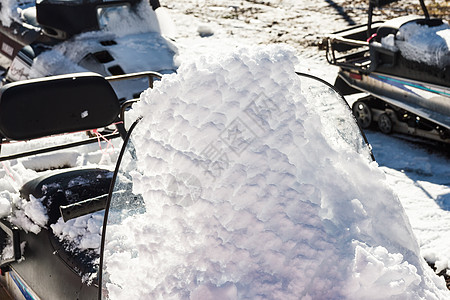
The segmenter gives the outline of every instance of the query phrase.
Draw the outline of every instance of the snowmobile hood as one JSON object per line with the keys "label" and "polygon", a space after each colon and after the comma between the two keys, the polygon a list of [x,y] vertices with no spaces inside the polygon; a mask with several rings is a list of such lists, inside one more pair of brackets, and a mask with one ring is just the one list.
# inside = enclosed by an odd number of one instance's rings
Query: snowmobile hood
{"label": "snowmobile hood", "polygon": [[[163,37],[158,33],[148,32],[150,33],[144,33],[125,36],[114,39],[112,45],[106,46],[103,48],[110,53],[114,60],[105,64],[109,70],[108,66],[113,65],[120,65],[125,73],[132,73],[147,70],[156,71],[160,73],[173,73],[177,68],[174,58],[177,52],[176,47],[168,40]],[[119,74],[111,74],[115,75]]]}
{"label": "snowmobile hood", "polygon": [[61,73],[86,71],[87,70],[98,73],[104,76],[117,75],[151,70],[162,73],[172,73],[178,68],[174,60],[177,53],[177,50],[173,43],[166,39],[158,33],[154,32],[137,33],[128,35],[120,36],[113,34],[106,34],[103,32],[90,32],[61,43],[51,49],[40,54],[36,59],[30,73],[31,77],[39,77],[51,75],[57,75]]}

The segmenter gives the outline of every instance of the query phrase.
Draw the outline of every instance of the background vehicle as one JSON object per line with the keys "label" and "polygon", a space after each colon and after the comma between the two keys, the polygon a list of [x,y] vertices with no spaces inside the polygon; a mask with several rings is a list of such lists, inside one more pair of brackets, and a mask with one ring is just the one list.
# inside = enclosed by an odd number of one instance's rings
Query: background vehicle
{"label": "background vehicle", "polygon": [[[147,71],[155,71],[161,73],[173,73],[178,66],[174,61],[177,50],[173,42],[163,34],[171,30],[167,24],[168,17],[157,0],[148,1],[134,0],[117,1],[89,0],[58,1],[48,0],[36,1],[23,0],[17,2],[11,1],[0,6],[2,16],[0,30],[0,66],[5,70],[4,79],[6,83],[33,78],[79,72],[92,71],[104,76],[119,75]],[[138,95],[145,87],[145,83],[128,82],[126,87],[114,86],[120,98],[127,99]]]}
{"label": "background vehicle", "polygon": [[370,95],[360,99],[353,104],[353,111],[361,126],[367,128],[376,122],[383,133],[398,132],[424,137],[446,143],[450,142],[450,53],[443,33],[450,31],[450,26],[443,20],[430,18],[423,0],[419,0],[425,17],[413,16],[400,17],[384,22],[372,22],[373,9],[397,1],[387,0],[369,0],[368,23],[336,32],[325,38],[327,60],[340,68],[335,86],[346,95],[363,92]]}

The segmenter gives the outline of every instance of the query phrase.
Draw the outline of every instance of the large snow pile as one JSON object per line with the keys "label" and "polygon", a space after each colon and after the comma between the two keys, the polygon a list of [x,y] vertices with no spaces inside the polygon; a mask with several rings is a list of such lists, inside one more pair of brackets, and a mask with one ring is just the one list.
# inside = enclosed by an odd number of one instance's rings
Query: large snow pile
{"label": "large snow pile", "polygon": [[384,175],[364,152],[359,153],[351,147],[336,149],[334,141],[327,138],[324,129],[333,121],[321,117],[314,101],[301,95],[301,81],[294,72],[296,59],[292,50],[279,46],[243,49],[218,57],[203,57],[194,62],[182,65],[177,74],[167,76],[152,90],[147,90],[133,109],[136,116],[145,116],[133,134],[133,144],[136,148],[136,160],[131,173],[134,194],[141,194],[145,203],[145,212],[124,218],[121,223],[108,225],[105,261],[109,299],[341,299],[442,299],[450,297],[443,281],[434,275],[424,262],[400,202],[386,184]]}
{"label": "large snow pile", "polygon": [[421,25],[412,21],[402,26],[401,26],[394,39],[392,34],[382,39],[382,43],[389,48],[397,47],[399,49],[403,56],[411,60],[442,68],[450,65],[450,26],[447,22],[439,26],[435,26],[431,27],[426,25]]}

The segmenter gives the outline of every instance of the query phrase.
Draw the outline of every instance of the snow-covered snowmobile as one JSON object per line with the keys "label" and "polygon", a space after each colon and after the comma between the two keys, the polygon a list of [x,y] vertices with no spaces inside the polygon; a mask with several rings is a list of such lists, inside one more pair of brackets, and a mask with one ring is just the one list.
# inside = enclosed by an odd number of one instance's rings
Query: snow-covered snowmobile
{"label": "snow-covered snowmobile", "polygon": [[[103,272],[99,280],[96,275],[99,268],[99,251],[83,250],[79,243],[63,239],[55,233],[56,226],[68,226],[72,230],[78,230],[77,223],[81,218],[86,222],[85,227],[95,227],[90,222],[97,223],[97,229],[102,227],[105,206],[108,217],[103,226],[104,230],[111,224],[118,225],[121,219],[116,215],[127,216],[142,212],[142,199],[139,194],[135,194],[128,173],[135,155],[130,137],[139,126],[139,122],[123,124],[127,108],[137,100],[131,100],[121,104],[110,85],[110,81],[123,79],[124,76],[112,77],[108,80],[94,73],[82,73],[22,81],[4,85],[0,91],[0,132],[3,144],[32,140],[51,135],[88,130],[114,124],[119,129],[117,133],[104,133],[103,140],[123,136],[124,142],[115,170],[102,167],[64,168],[54,171],[45,170],[43,175],[26,182],[20,190],[21,198],[11,215],[0,219],[1,281],[14,299],[107,299],[109,276]],[[370,154],[368,147],[345,100],[331,87],[316,79],[300,74],[302,78],[302,88],[307,97],[313,97],[317,103],[316,107],[320,117],[327,120],[327,131],[336,146],[348,147],[361,154]],[[0,156],[0,161],[5,162],[24,157],[56,153],[62,149],[98,142],[99,137],[85,138],[80,141],[76,140],[66,144]],[[38,207],[42,207],[48,218],[40,222]],[[149,81],[160,76],[156,73],[148,73]],[[111,246],[110,239],[107,235],[104,242],[106,248]],[[36,225],[41,229],[36,235],[33,229]]]}
{"label": "snow-covered snowmobile", "polygon": [[[160,5],[159,0],[123,0],[118,1],[88,0],[18,0],[2,2],[0,6],[0,67],[5,70],[4,81],[10,82],[39,77],[87,71],[95,72],[104,76],[109,76],[146,71],[155,71],[163,74],[175,72],[177,66],[174,61],[177,50],[173,42],[167,36],[173,29],[167,14]],[[121,94],[118,98],[128,98],[142,91],[144,83],[134,83],[133,91]],[[126,84],[130,90],[130,83]],[[120,86],[115,89],[121,91]]]}
{"label": "snow-covered snowmobile", "polygon": [[[33,214],[6,217],[0,220],[1,274],[1,281],[14,299],[96,299],[97,289],[95,282],[91,285],[88,277],[95,273],[99,255],[94,251],[79,251],[61,241],[52,232],[50,225],[55,223],[63,213],[65,220],[104,209],[113,173],[114,164],[95,167],[73,167],[47,172],[43,171],[42,175],[24,184],[20,190],[20,197],[30,204],[37,200],[45,207],[46,221],[40,224],[42,230],[36,231],[19,220],[33,219]],[[134,101],[120,102],[110,82],[138,77],[147,79],[151,88],[154,79],[161,79],[161,74],[151,72],[125,75],[106,78],[92,72],[56,76],[22,81],[4,85],[0,91],[0,128],[3,150],[15,142],[30,141],[44,137],[69,133],[76,134],[68,139],[59,140],[59,144],[50,143],[48,147],[42,141],[36,146],[18,153],[3,154],[0,159],[4,163],[27,157],[33,157],[67,149],[83,150],[86,145],[99,143],[102,139],[110,143],[113,139],[126,137],[125,113]],[[95,137],[89,137],[84,131],[103,128]],[[86,202],[90,203],[88,210],[84,209]],[[116,130],[110,130],[115,126]]]}
{"label": "snow-covered snowmobile", "polygon": [[378,8],[398,0],[369,0],[368,24],[351,27],[334,33],[326,37],[323,44],[326,48],[326,55],[329,63],[338,66],[339,70],[335,85],[343,94],[348,95],[362,92],[370,94],[353,102],[352,109],[359,123],[365,129],[377,123],[380,130],[385,133],[396,132],[418,136],[446,143],[450,141],[450,27],[446,21],[430,17],[423,0],[419,0],[424,16],[403,16],[384,22],[372,22],[373,8]]}

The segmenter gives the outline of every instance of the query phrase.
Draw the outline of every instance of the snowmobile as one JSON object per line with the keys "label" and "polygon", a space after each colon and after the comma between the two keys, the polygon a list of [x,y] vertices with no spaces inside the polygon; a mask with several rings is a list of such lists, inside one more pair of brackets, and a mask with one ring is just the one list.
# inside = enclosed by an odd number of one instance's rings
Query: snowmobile
{"label": "snowmobile", "polygon": [[[33,78],[70,73],[89,71],[98,73],[104,76],[112,76],[151,70],[163,74],[174,72],[178,68],[173,59],[178,50],[172,40],[166,36],[173,29],[167,14],[160,5],[159,0],[123,0],[118,1],[88,0],[43,0],[39,1],[29,0],[8,1],[0,5],[0,67],[4,69],[3,82],[11,82]],[[145,89],[145,82],[134,83],[131,91],[123,92],[118,98],[130,98]],[[115,90],[122,91],[119,85]],[[127,82],[128,90],[132,86]]]}
{"label": "snowmobile", "polygon": [[[126,117],[129,107],[138,100],[132,99],[121,104],[111,85],[112,80],[123,80],[127,77],[144,76],[148,78],[150,87],[155,79],[161,78],[158,73],[131,74],[105,78],[95,73],[81,73],[55,76],[6,84],[0,89],[0,131],[3,146],[16,141],[31,141],[58,134],[104,128],[111,124],[117,127],[117,132],[104,132],[104,139],[123,138],[123,144],[115,168],[93,167],[62,168],[44,171],[42,175],[25,183],[20,190],[21,204],[13,210],[17,213],[0,219],[0,234],[1,272],[0,281],[14,299],[107,299],[109,276],[98,266],[104,263],[103,254],[111,244],[107,240],[111,237],[105,234],[106,228],[122,219],[116,215],[128,216],[142,212],[142,196],[135,194],[128,173],[135,155],[131,136],[136,132],[135,128],[139,127],[139,119],[132,123]],[[321,118],[327,118],[327,130],[338,148],[343,145],[366,155],[370,150],[345,100],[330,86],[318,79],[304,74],[299,74],[302,78],[302,88],[307,97],[313,97],[318,103],[317,107]],[[60,224],[87,217],[93,222],[103,222],[103,248],[97,246],[100,251],[84,250],[75,243],[56,237],[54,223]],[[98,142],[99,137],[88,138],[84,138],[59,145],[0,156],[0,161],[5,162],[31,156],[40,156],[79,146]],[[36,222],[36,217],[26,212],[28,207],[42,207],[48,218],[39,224],[40,230],[34,234],[23,218]]]}
{"label": "snowmobile", "polygon": [[363,92],[368,96],[360,98],[352,104],[352,110],[362,128],[368,128],[377,124],[380,131],[387,134],[394,132],[416,136],[444,143],[450,143],[450,50],[443,34],[450,31],[448,24],[442,20],[430,17],[424,1],[419,0],[424,16],[404,16],[385,21],[372,22],[373,10],[398,1],[396,0],[369,0],[368,23],[363,25],[357,25],[334,33],[324,38],[322,45],[326,50],[327,62],[340,68],[335,83],[336,88],[346,96]]}
{"label": "snowmobile", "polygon": [[[36,234],[15,224],[10,218],[0,219],[1,259],[0,266],[2,281],[14,299],[94,299],[97,294],[96,284],[87,284],[86,276],[96,272],[96,260],[99,254],[92,251],[72,251],[53,234],[49,226],[57,221],[62,211],[66,220],[82,215],[104,209],[106,197],[108,193],[113,173],[113,165],[110,167],[71,167],[44,174],[24,184],[20,191],[20,197],[29,201],[39,200],[45,208],[48,219],[40,232]],[[18,153],[5,154],[0,157],[2,162],[49,153],[66,149],[79,149],[85,145],[100,143],[99,136],[89,137],[83,131],[99,128],[103,128],[102,139],[109,141],[126,137],[125,113],[134,101],[130,100],[121,104],[110,82],[135,78],[146,78],[151,88],[155,79],[160,79],[161,75],[153,72],[130,74],[106,78],[92,72],[56,76],[17,82],[4,85],[0,91],[1,98],[0,127],[3,148],[16,141],[28,141],[50,136],[81,131],[81,134],[59,144],[46,147],[38,147]],[[86,201],[91,202],[88,212],[79,207]],[[109,125],[117,128],[113,131],[104,129]]]}

